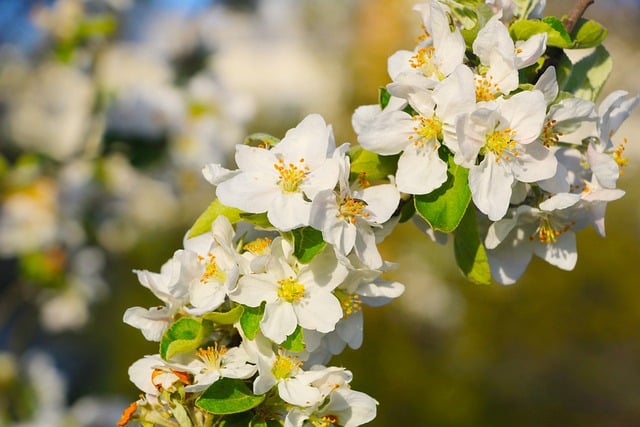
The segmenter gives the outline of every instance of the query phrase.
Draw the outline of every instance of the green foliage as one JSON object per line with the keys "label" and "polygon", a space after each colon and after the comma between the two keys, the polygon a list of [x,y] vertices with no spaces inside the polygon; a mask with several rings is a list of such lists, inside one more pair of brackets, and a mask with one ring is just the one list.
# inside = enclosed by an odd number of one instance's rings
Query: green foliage
{"label": "green foliage", "polygon": [[470,28],[466,28],[466,27],[461,30],[461,33],[465,41],[467,48],[471,49],[473,42],[477,36],[478,32],[482,29],[491,18],[493,16],[493,12],[490,6],[484,3],[481,3],[476,6],[477,11],[476,15],[476,19],[474,21],[475,25]]}
{"label": "green foliage", "polygon": [[283,425],[282,421],[276,420],[266,420],[262,419],[259,415],[256,415],[251,421],[249,425],[249,427],[282,427]]}
{"label": "green foliage", "polygon": [[386,156],[382,156],[362,148],[358,146],[353,148],[349,151],[349,155],[351,163],[350,179],[355,180],[362,174],[366,179],[371,181],[387,179],[388,176],[396,173],[399,155]]}
{"label": "green foliage", "polygon": [[255,307],[243,306],[244,308],[243,312],[240,319],[240,324],[245,335],[248,339],[253,340],[257,334],[260,328],[260,322],[264,314],[264,309],[265,305],[264,302],[261,306]]}
{"label": "green foliage", "polygon": [[227,378],[222,378],[210,385],[196,401],[197,406],[211,413],[221,415],[242,413],[253,409],[264,401],[266,395],[255,396],[243,380]]}
{"label": "green foliage", "polygon": [[238,321],[241,317],[244,311],[244,307],[241,305],[239,305],[226,312],[220,312],[216,311],[207,313],[203,315],[203,318],[211,321],[218,324],[223,325],[229,325],[233,324]]}
{"label": "green foliage", "polygon": [[302,328],[298,325],[295,330],[292,334],[288,336],[284,342],[279,345],[287,350],[294,352],[299,352],[303,351],[306,347],[303,334]]}
{"label": "green foliage", "polygon": [[327,246],[322,236],[322,232],[311,227],[302,227],[291,231],[289,235],[293,238],[294,250],[294,254],[300,262],[305,263],[309,262],[320,252]]}
{"label": "green foliage", "polygon": [[474,206],[470,204],[455,233],[454,244],[454,251],[456,262],[461,271],[465,277],[473,282],[480,284],[491,284],[491,274],[485,250],[480,239],[476,215],[476,210]]}
{"label": "green foliage", "polygon": [[251,423],[254,416],[253,416],[252,412],[245,412],[237,414],[233,414],[229,416],[225,416],[224,419],[220,421],[218,425],[221,427],[244,427],[251,426]]}
{"label": "green foliage", "polygon": [[447,181],[439,188],[428,194],[415,196],[415,208],[419,215],[423,218],[436,230],[444,232],[451,232],[455,230],[460,222],[471,199],[471,193],[468,186],[468,169],[454,163],[453,156],[446,150],[442,149],[439,154],[443,160],[447,161],[448,166],[447,177]]}
{"label": "green foliage", "polygon": [[264,133],[255,133],[246,137],[244,141],[244,145],[248,145],[253,147],[268,148],[274,146],[280,142],[280,139],[271,135]]}
{"label": "green foliage", "polygon": [[201,322],[193,318],[185,317],[178,320],[169,327],[162,337],[160,344],[160,354],[163,359],[168,360],[177,354],[197,349],[200,346],[211,331],[211,326],[209,322]]}
{"label": "green foliage", "polygon": [[547,33],[548,36],[547,41],[548,46],[563,48],[572,48],[572,41],[570,36],[559,19],[555,17],[547,17],[542,20],[523,19],[515,22],[509,27],[509,31],[513,40],[528,40],[531,36],[542,33]]}
{"label": "green foliage", "polygon": [[211,227],[216,218],[221,215],[226,216],[232,224],[241,220],[241,215],[242,211],[239,209],[225,206],[216,198],[199,217],[198,217],[188,233],[188,237],[191,238],[211,231]]}
{"label": "green foliage", "polygon": [[597,47],[599,45],[604,41],[608,33],[607,29],[597,22],[595,21],[582,18],[577,23],[572,33],[573,39],[573,48],[578,49]]}
{"label": "green foliage", "polygon": [[572,93],[576,96],[588,100],[595,101],[607,80],[612,70],[613,62],[607,50],[600,44],[592,53],[573,65],[572,73],[568,80],[564,86],[564,90]]}
{"label": "green foliage", "polygon": [[384,87],[380,87],[382,88],[379,88],[378,101],[381,108],[382,109],[386,108],[390,100],[391,96],[391,94]]}
{"label": "green foliage", "polygon": [[456,20],[460,22],[465,30],[473,29],[476,24],[480,19],[476,11],[480,10],[482,15],[482,7],[484,6],[479,0],[449,0],[444,2],[449,6],[450,12],[454,18]]}

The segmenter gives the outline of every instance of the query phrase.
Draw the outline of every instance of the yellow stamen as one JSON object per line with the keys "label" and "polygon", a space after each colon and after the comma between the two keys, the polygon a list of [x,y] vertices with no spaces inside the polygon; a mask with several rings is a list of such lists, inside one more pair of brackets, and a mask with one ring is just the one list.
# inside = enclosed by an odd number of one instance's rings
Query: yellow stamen
{"label": "yellow stamen", "polygon": [[409,61],[410,66],[416,69],[419,69],[427,78],[435,77],[439,80],[445,79],[445,75],[440,71],[437,65],[433,61],[436,50],[434,46],[421,47],[414,55],[413,55]]}
{"label": "yellow stamen", "polygon": [[547,120],[543,127],[541,134],[541,138],[543,143],[546,147],[554,146],[558,144],[560,137],[564,135],[562,132],[557,132],[555,128],[556,124],[557,124],[557,120]]}
{"label": "yellow stamen", "polygon": [[434,114],[432,117],[414,116],[413,119],[417,122],[414,128],[415,134],[408,137],[416,147],[424,148],[426,144],[431,142],[433,144],[433,148],[436,149],[439,147],[437,139],[441,137],[443,125],[442,121]]}
{"label": "yellow stamen", "polygon": [[354,314],[362,310],[362,300],[358,294],[350,294],[345,291],[341,289],[335,289],[334,294],[338,299],[341,305],[343,312],[343,317],[346,318],[353,314]]}
{"label": "yellow stamen", "polygon": [[338,416],[331,414],[322,417],[318,419],[309,420],[312,426],[315,427],[328,427],[335,426],[340,424]]}
{"label": "yellow stamen", "polygon": [[[512,139],[516,132],[509,128],[499,131],[495,131],[492,133],[486,135],[484,150],[491,152],[496,156],[496,163],[502,158],[509,160],[511,154],[516,158],[519,154],[515,148],[516,142]],[[502,153],[506,153],[504,157]]]}
{"label": "yellow stamen", "polygon": [[532,241],[536,239],[540,242],[547,244],[557,242],[558,237],[563,233],[569,231],[571,227],[570,225],[566,225],[561,228],[555,228],[548,217],[542,217],[539,224],[534,234],[528,238]]}
{"label": "yellow stamen", "polygon": [[628,157],[624,157],[623,154],[624,151],[628,142],[628,138],[624,138],[623,142],[620,144],[618,146],[615,150],[613,154],[613,158],[618,165],[619,165],[620,171],[620,175],[622,175],[624,171],[622,169],[628,162]]}
{"label": "yellow stamen", "polygon": [[292,277],[280,280],[277,282],[279,286],[277,293],[280,299],[290,303],[296,302],[304,297],[305,288],[303,284],[302,284]]}
{"label": "yellow stamen", "polygon": [[223,356],[227,351],[227,347],[223,345],[220,345],[216,342],[213,347],[201,348],[196,351],[196,355],[206,364],[209,369],[213,369],[218,370],[222,367]]}
{"label": "yellow stamen", "polygon": [[298,192],[301,184],[311,170],[304,164],[305,160],[303,157],[298,161],[298,165],[291,163],[286,164],[282,158],[278,158],[278,162],[274,164],[274,168],[279,172],[279,177],[278,184],[284,192]]}
{"label": "yellow stamen", "polygon": [[[216,258],[213,254],[209,253],[207,256],[206,261],[205,270],[202,274],[200,279],[200,283],[205,284],[212,280],[216,281],[220,283],[224,283],[226,279],[226,273],[218,267],[216,262]],[[205,261],[205,258],[200,256],[199,258],[201,261]]]}
{"label": "yellow stamen", "polygon": [[262,255],[266,254],[269,248],[272,241],[269,237],[262,238],[258,238],[248,243],[243,246],[243,250],[248,251],[255,255]]}
{"label": "yellow stamen", "polygon": [[280,354],[278,354],[274,363],[271,371],[275,378],[279,380],[288,378],[296,374],[298,370],[302,367],[303,363],[297,357],[287,356]]}
{"label": "yellow stamen", "polygon": [[350,196],[346,196],[344,200],[340,203],[338,217],[342,217],[346,221],[352,224],[356,224],[357,217],[361,217],[366,218],[370,216],[370,212],[364,212],[364,210],[367,206],[367,204],[364,200],[352,198]]}
{"label": "yellow stamen", "polygon": [[476,98],[477,102],[484,101],[490,101],[495,99],[497,94],[498,94],[502,91],[496,82],[494,84],[492,76],[487,77],[486,73],[474,76],[475,84],[475,90]]}

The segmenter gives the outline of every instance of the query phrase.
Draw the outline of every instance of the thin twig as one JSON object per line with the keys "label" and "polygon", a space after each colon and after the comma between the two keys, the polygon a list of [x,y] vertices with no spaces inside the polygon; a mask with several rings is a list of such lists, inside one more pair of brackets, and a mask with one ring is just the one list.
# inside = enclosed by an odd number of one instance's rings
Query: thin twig
{"label": "thin twig", "polygon": [[583,15],[588,7],[593,4],[595,0],[580,0],[575,3],[573,7],[565,19],[563,19],[563,24],[567,32],[567,33],[571,34],[575,26],[579,20]]}

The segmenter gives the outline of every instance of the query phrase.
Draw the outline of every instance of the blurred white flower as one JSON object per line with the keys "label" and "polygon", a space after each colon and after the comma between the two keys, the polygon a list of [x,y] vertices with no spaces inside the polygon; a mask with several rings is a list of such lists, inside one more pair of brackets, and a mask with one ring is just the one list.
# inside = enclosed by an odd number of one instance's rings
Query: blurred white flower
{"label": "blurred white flower", "polygon": [[19,87],[15,88],[14,96],[10,98],[7,115],[7,127],[9,139],[24,150],[43,153],[57,160],[65,160],[81,151],[84,145],[91,120],[91,110],[94,99],[94,90],[91,82],[87,76],[77,69],[60,63],[45,62],[30,73],[26,74]]}

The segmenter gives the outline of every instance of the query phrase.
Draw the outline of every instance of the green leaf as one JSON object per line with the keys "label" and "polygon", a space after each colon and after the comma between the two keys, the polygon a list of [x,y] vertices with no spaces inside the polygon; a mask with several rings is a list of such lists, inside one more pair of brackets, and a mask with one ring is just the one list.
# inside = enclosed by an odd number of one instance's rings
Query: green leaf
{"label": "green leaf", "polygon": [[563,50],[557,48],[557,58],[555,63],[556,75],[559,89],[564,90],[564,88],[571,77],[573,69],[573,64],[570,58],[566,54]]}
{"label": "green leaf", "polygon": [[283,422],[279,420],[270,419],[266,420],[263,419],[261,415],[257,415],[253,417],[253,418],[248,425],[250,426],[248,427],[281,427],[283,426]]}
{"label": "green leaf", "polygon": [[476,38],[478,33],[486,24],[491,18],[494,14],[491,8],[488,4],[483,3],[475,5],[476,13],[474,23],[476,24],[470,28],[464,28],[460,31],[465,41],[466,47],[471,48]]}
{"label": "green leaf", "polygon": [[260,322],[264,314],[264,302],[261,306],[257,307],[242,306],[244,307],[242,315],[240,319],[240,323],[243,331],[245,335],[249,340],[253,340],[257,334],[260,329]]}
{"label": "green leaf", "polygon": [[211,321],[218,324],[223,325],[229,325],[233,324],[239,320],[243,314],[244,308],[242,305],[239,305],[226,312],[210,312],[203,315],[203,318]]}
{"label": "green leaf", "polygon": [[246,137],[244,141],[244,145],[248,145],[250,146],[264,148],[268,148],[272,147],[276,145],[280,142],[280,139],[269,134],[263,133],[255,133]]}
{"label": "green leaf", "polygon": [[606,82],[612,70],[612,60],[606,49],[601,44],[589,55],[583,58],[573,65],[573,69],[571,75],[562,90],[573,93],[577,97],[593,101],[595,102],[602,88]]}
{"label": "green leaf", "polygon": [[176,354],[194,350],[199,347],[210,332],[210,327],[192,318],[185,317],[178,320],[169,327],[163,335],[160,345],[160,354],[163,359],[168,360],[172,358]]}
{"label": "green leaf", "polygon": [[391,94],[384,87],[380,87],[382,88],[379,88],[378,101],[381,108],[382,109],[386,108],[390,100],[391,96]]}
{"label": "green leaf", "polygon": [[582,18],[578,22],[572,33],[573,37],[573,44],[572,48],[576,49],[591,48],[600,45],[605,39],[608,33],[607,29],[597,22],[595,21]]}
{"label": "green leaf", "polygon": [[400,223],[404,223],[412,218],[416,211],[414,202],[412,198],[406,200],[401,200],[400,213],[399,211],[400,216],[399,221]]}
{"label": "green leaf", "polygon": [[227,378],[221,378],[204,391],[202,395],[196,400],[196,406],[214,414],[222,415],[242,413],[250,410],[262,403],[265,399],[267,395],[254,395],[247,385],[242,380]]}
{"label": "green leaf", "polygon": [[216,198],[199,217],[191,228],[188,234],[189,238],[197,236],[211,231],[211,227],[216,218],[221,215],[226,216],[232,224],[241,220],[241,215],[242,211],[236,208],[228,207],[224,205]]}
{"label": "green leaf", "polygon": [[251,425],[252,420],[254,417],[253,412],[244,412],[242,413],[229,415],[224,417],[224,419],[219,423],[219,427],[246,427]]}
{"label": "green leaf", "polygon": [[260,228],[268,229],[273,228],[272,224],[268,221],[267,213],[252,214],[243,212],[244,213],[240,213],[240,218],[245,221],[251,223]]}
{"label": "green leaf", "polygon": [[399,155],[387,156],[382,156],[366,150],[358,146],[349,151],[351,163],[350,179],[354,180],[358,178],[360,174],[364,174],[364,178],[372,181],[386,179],[390,175],[394,175],[396,171]]}
{"label": "green leaf", "polygon": [[325,248],[326,244],[322,236],[322,232],[311,227],[304,227],[302,228],[295,229],[290,232],[294,240],[294,255],[303,263],[308,263],[320,252]]}
{"label": "green leaf", "polygon": [[555,47],[568,48],[572,46],[572,40],[560,20],[554,17],[548,17],[541,20],[520,20],[513,23],[509,28],[510,35],[515,41],[522,40],[528,40],[532,35],[543,33],[548,33],[547,45]]}
{"label": "green leaf", "polygon": [[469,204],[466,212],[455,233],[454,242],[454,252],[456,261],[458,266],[465,277],[475,283],[482,284],[491,284],[491,274],[485,250],[480,239],[476,215],[476,209],[473,204]]}
{"label": "green leaf", "polygon": [[284,348],[293,352],[299,352],[303,351],[306,347],[303,334],[302,328],[298,325],[295,330],[292,334],[288,336],[284,342],[279,345]]}
{"label": "green leaf", "polygon": [[440,187],[427,195],[415,195],[415,207],[420,216],[426,220],[434,229],[444,232],[451,232],[455,230],[460,222],[471,199],[471,194],[468,185],[468,169],[454,163],[452,155],[448,154],[446,150],[440,150],[440,157],[448,163],[447,181]]}

